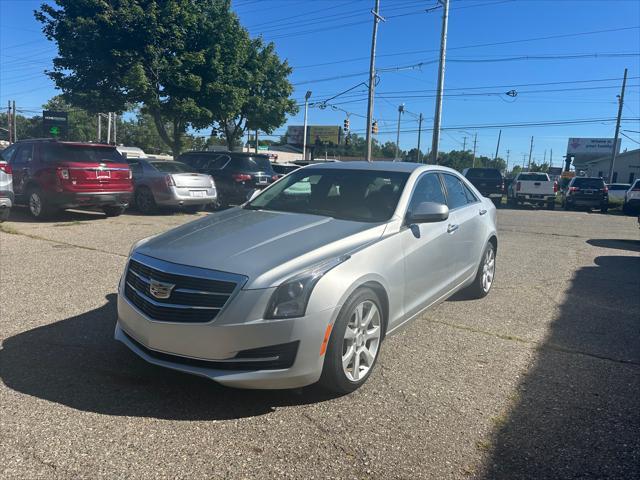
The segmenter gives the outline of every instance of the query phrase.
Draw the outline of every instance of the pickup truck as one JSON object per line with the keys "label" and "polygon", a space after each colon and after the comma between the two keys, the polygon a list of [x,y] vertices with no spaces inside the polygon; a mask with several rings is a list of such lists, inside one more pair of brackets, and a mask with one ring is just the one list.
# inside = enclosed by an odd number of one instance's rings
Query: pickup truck
{"label": "pickup truck", "polygon": [[504,189],[504,180],[502,175],[498,169],[490,168],[465,168],[462,173],[476,188],[483,196],[491,199],[496,207],[498,209],[501,203]]}
{"label": "pickup truck", "polygon": [[525,172],[517,175],[509,187],[507,194],[507,203],[512,206],[519,205],[526,203],[542,206],[546,205],[548,209],[554,209],[558,186],[557,182],[551,180],[546,173],[538,172]]}

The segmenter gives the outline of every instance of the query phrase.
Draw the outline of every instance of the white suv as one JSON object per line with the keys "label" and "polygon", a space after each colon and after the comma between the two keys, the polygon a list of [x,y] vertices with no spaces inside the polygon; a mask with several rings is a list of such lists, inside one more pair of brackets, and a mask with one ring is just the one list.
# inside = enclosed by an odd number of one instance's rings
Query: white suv
{"label": "white suv", "polygon": [[635,181],[629,189],[625,194],[623,207],[623,211],[628,214],[632,214],[635,212],[640,212],[640,179],[636,179]]}

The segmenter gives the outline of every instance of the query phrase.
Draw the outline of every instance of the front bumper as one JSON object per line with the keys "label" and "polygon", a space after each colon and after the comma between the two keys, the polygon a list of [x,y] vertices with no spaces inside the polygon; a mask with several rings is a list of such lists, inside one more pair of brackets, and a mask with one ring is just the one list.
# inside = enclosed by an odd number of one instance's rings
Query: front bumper
{"label": "front bumper", "polygon": [[132,197],[132,192],[122,191],[116,191],[114,192],[67,192],[59,193],[50,196],[49,200],[55,205],[60,208],[75,208],[101,206],[118,206],[125,207],[129,205]]}
{"label": "front bumper", "polygon": [[[129,302],[120,287],[117,304],[118,318],[114,337],[147,362],[175,370],[206,377],[224,385],[242,388],[275,389],[296,388],[315,383],[320,378],[324,357],[319,354],[326,328],[333,317],[334,307],[299,318],[280,320],[265,320],[261,318],[274,289],[256,290],[241,290],[212,322],[204,323],[176,323],[151,320]],[[252,361],[244,370],[237,360],[249,350],[296,344],[295,357],[288,368],[273,368],[275,354]]]}

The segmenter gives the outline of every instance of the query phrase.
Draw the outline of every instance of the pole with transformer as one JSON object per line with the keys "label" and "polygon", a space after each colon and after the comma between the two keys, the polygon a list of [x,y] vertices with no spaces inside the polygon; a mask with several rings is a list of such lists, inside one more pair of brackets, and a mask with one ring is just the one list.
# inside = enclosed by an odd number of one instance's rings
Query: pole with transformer
{"label": "pole with transformer", "polygon": [[421,154],[420,150],[421,144],[421,131],[423,118],[423,114],[421,112],[419,115],[419,126],[418,130],[417,149],[417,163],[421,163]]}
{"label": "pole with transformer", "polygon": [[404,104],[400,104],[398,108],[398,116],[397,131],[397,135],[395,153],[394,161],[397,161],[399,158],[399,150],[400,132],[401,120],[401,116],[404,111]]}
{"label": "pole with transformer", "polygon": [[476,152],[477,140],[477,131],[474,135],[473,149],[472,162],[472,167],[475,167]]}
{"label": "pole with transformer", "polygon": [[101,113],[98,113],[97,117],[97,142],[100,143],[101,143]]}
{"label": "pole with transformer", "polygon": [[366,137],[367,147],[365,161],[372,162],[372,132],[374,97],[375,75],[375,57],[377,34],[379,20],[385,21],[379,14],[380,0],[375,0],[375,9],[371,11],[374,18],[371,49],[369,73],[368,98],[367,114]]}
{"label": "pole with transformer", "polygon": [[621,119],[623,107],[625,90],[626,86],[627,74],[628,70],[625,67],[622,86],[620,95],[619,96],[619,106],[618,111],[613,145],[608,178],[610,184],[613,183],[613,179],[615,162],[617,153],[617,145],[619,137]]}
{"label": "pole with transformer", "polygon": [[310,90],[306,92],[305,97],[304,115],[303,138],[303,160],[306,160],[306,153],[307,131],[307,125],[308,105],[308,101],[312,94]]}
{"label": "pole with transformer", "polygon": [[443,6],[443,14],[440,51],[438,80],[435,109],[433,135],[431,152],[432,156],[432,163],[437,164],[438,151],[439,145],[440,130],[444,81],[446,54],[447,30],[448,24],[449,0],[440,0],[440,2]]}
{"label": "pole with transformer", "polygon": [[111,140],[111,127],[112,129],[111,122],[111,112],[108,112],[107,132],[107,144],[110,144]]}

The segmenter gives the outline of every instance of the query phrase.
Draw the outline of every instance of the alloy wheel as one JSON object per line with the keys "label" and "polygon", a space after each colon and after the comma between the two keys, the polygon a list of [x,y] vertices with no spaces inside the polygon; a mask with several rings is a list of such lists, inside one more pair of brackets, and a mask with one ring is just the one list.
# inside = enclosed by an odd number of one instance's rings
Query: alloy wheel
{"label": "alloy wheel", "polygon": [[485,293],[490,290],[493,280],[495,272],[495,259],[494,248],[488,248],[484,258],[482,278],[482,287]]}
{"label": "alloy wheel", "polygon": [[343,343],[342,360],[343,371],[348,379],[355,382],[359,381],[367,374],[374,364],[379,349],[381,337],[381,316],[377,306],[372,300],[367,300],[357,305],[352,314],[346,327]]}
{"label": "alloy wheel", "polygon": [[40,197],[37,192],[32,192],[29,198],[29,207],[30,211],[34,217],[39,217],[42,212],[42,201]]}

